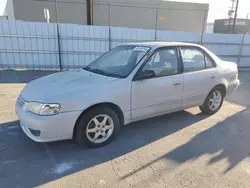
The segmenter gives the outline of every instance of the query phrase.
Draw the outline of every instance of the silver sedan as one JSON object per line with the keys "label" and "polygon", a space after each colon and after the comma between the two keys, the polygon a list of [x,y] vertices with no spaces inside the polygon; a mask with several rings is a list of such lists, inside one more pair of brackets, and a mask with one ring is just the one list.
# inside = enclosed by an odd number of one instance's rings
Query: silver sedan
{"label": "silver sedan", "polygon": [[118,46],[100,57],[89,65],[81,70],[62,72],[47,76],[33,81],[26,85],[22,91],[16,103],[16,113],[20,120],[21,126],[24,132],[33,140],[39,142],[48,142],[75,138],[78,143],[84,145],[91,147],[99,147],[111,142],[119,132],[121,126],[140,120],[184,109],[195,106],[199,106],[201,111],[207,114],[214,114],[219,110],[223,103],[223,99],[237,89],[239,85],[237,65],[235,63],[223,61],[207,49],[199,45],[184,43],[158,42],[150,43],[137,43]]}

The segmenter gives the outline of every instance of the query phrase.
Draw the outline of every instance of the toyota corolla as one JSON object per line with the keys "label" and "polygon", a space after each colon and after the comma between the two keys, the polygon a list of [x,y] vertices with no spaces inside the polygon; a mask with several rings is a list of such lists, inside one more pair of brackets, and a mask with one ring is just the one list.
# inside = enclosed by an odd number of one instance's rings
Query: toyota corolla
{"label": "toyota corolla", "polygon": [[25,86],[17,100],[16,105],[16,113],[20,120],[21,127],[28,137],[38,142],[48,142],[75,138],[79,144],[91,147],[100,147],[112,141],[119,132],[121,126],[140,120],[164,114],[182,110],[190,107],[199,106],[201,111],[206,114],[214,114],[221,108],[224,98],[237,89],[239,85],[237,65],[235,63],[223,61],[207,49],[199,45],[184,43],[158,42],[140,43],[122,45],[117,47],[106,53],[90,64],[81,70],[59,72],[33,81]]}

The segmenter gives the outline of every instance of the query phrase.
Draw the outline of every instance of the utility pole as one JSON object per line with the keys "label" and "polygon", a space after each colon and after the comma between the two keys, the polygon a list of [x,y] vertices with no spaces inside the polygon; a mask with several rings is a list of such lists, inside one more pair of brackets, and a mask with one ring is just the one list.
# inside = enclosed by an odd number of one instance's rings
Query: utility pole
{"label": "utility pole", "polygon": [[235,7],[234,8],[235,0],[231,0],[232,2],[232,6],[229,10],[228,12],[229,20],[228,29],[228,33],[230,33],[232,29],[231,26],[232,16],[235,11],[234,9]]}
{"label": "utility pole", "polygon": [[236,3],[236,7],[235,14],[234,18],[233,27],[232,33],[235,33],[235,29],[237,17],[238,10],[239,0],[237,0]]}
{"label": "utility pole", "polygon": [[57,39],[58,49],[58,53],[59,67],[60,71],[62,70],[62,66],[61,55],[61,50],[60,37],[60,33],[59,28],[60,30],[59,25],[59,19],[58,4],[58,0],[55,0],[55,4],[56,18],[57,34]]}
{"label": "utility pole", "polygon": [[93,0],[87,0],[87,25],[93,25]]}

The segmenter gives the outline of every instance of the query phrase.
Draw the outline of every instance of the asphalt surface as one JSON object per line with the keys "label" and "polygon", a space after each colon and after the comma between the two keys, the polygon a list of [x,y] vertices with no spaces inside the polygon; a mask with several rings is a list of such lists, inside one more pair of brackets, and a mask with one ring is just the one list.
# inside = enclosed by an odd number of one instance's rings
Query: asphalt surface
{"label": "asphalt surface", "polygon": [[26,83],[49,72],[29,72],[1,71],[0,77],[0,188],[22,187],[26,188],[39,186],[44,187],[82,187],[86,188],[119,187],[144,187],[194,188],[205,188],[210,187],[214,188],[233,187],[237,188],[250,187],[250,122],[250,100],[250,72],[240,72],[240,78],[242,83],[238,91],[228,98],[219,112],[211,116],[203,115],[198,108],[194,108],[179,112],[131,124],[125,127],[117,139],[109,145],[98,149],[81,148],[72,141],[63,141],[46,144],[36,143],[29,139],[22,131],[16,117],[14,106],[17,96]]}

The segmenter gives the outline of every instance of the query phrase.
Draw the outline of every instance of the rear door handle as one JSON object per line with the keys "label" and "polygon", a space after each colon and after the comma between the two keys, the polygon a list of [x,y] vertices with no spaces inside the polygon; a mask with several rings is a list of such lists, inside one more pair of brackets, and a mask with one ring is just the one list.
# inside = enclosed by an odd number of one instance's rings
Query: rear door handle
{"label": "rear door handle", "polygon": [[211,76],[211,79],[215,79],[215,76]]}
{"label": "rear door handle", "polygon": [[182,82],[177,82],[172,84],[175,86],[182,84],[180,83]]}

